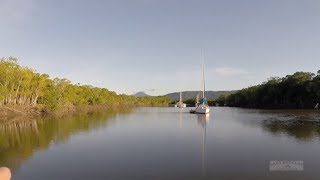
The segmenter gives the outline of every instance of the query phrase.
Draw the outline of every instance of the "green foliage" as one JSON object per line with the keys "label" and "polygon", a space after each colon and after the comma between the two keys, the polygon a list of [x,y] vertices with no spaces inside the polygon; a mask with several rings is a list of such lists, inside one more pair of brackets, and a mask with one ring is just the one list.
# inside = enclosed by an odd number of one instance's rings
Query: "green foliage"
{"label": "green foliage", "polygon": [[297,72],[292,75],[288,75],[283,78],[271,78],[266,82],[259,85],[246,88],[229,95],[220,97],[215,101],[221,105],[233,106],[238,107],[263,108],[313,108],[320,100],[320,75],[318,70],[318,75],[308,72]]}
{"label": "green foliage", "polygon": [[20,66],[17,62],[16,58],[8,57],[10,58],[0,58],[0,105],[6,105],[13,106],[15,105],[40,107],[46,110],[56,110],[60,108],[74,106],[98,105],[113,106],[123,105],[126,106],[165,106],[170,103],[171,99],[164,97],[147,97],[141,98],[125,95],[119,95],[105,88],[100,88],[87,85],[72,84],[69,80],[56,78],[51,80],[47,74],[41,74],[29,68]]}

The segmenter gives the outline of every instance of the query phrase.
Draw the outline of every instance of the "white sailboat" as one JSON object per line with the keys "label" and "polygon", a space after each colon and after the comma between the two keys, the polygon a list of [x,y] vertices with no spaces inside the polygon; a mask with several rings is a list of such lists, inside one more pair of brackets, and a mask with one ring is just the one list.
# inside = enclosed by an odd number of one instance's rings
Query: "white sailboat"
{"label": "white sailboat", "polygon": [[184,104],[182,98],[182,93],[180,90],[180,100],[176,105],[176,107],[183,108],[187,107],[186,106],[185,102]]}
{"label": "white sailboat", "polygon": [[[203,87],[202,92],[202,97],[199,103],[197,99],[197,101],[195,105],[195,109],[191,109],[190,112],[191,113],[202,114],[206,114],[210,112],[210,109],[207,102],[205,95],[205,83],[204,66],[204,62],[202,65],[202,89]],[[203,60],[203,54],[202,56],[202,62]]]}

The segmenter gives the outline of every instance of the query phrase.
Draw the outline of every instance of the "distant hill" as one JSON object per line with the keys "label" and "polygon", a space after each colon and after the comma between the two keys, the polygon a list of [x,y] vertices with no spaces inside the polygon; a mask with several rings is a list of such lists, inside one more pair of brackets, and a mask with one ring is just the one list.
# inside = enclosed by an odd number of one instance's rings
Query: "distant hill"
{"label": "distant hill", "polygon": [[[217,98],[222,95],[235,92],[236,91],[206,91],[206,98],[209,99],[213,99]],[[197,94],[201,92],[197,91],[184,91],[183,93],[182,91],[182,96],[183,100],[193,99],[196,98]],[[171,93],[164,95],[174,100],[179,100],[180,98],[180,92],[173,92],[175,93]]]}
{"label": "distant hill", "polygon": [[134,94],[131,96],[140,97],[147,97],[151,96],[149,95],[144,92],[138,92]]}

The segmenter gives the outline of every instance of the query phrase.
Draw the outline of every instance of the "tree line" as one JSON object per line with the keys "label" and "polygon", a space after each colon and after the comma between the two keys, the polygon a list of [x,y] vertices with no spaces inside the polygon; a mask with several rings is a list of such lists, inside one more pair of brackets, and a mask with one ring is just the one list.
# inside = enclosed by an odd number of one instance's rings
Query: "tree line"
{"label": "tree line", "polygon": [[215,100],[216,104],[234,107],[259,108],[314,108],[316,104],[320,102],[320,70],[316,74],[309,72],[297,72],[291,75],[286,76],[281,78],[277,77],[273,77],[269,79],[265,82],[261,84],[243,89],[231,94],[224,95]]}
{"label": "tree line", "polygon": [[73,84],[67,79],[56,78],[52,79],[46,74],[39,73],[31,68],[19,65],[17,59],[12,57],[0,58],[0,106],[30,106],[46,110],[50,110],[52,111],[66,107],[75,106],[86,106],[93,105],[116,106],[122,105],[125,106],[164,106],[168,105],[171,99],[162,96],[156,97],[148,97],[140,98],[122,94],[118,95],[114,92],[104,88],[95,87],[88,85]]}

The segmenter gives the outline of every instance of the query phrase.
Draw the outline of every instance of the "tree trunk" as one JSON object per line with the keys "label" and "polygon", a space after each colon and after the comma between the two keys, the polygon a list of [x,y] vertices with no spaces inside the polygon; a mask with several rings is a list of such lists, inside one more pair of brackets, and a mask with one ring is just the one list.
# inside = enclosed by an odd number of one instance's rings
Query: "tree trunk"
{"label": "tree trunk", "polygon": [[22,81],[22,77],[19,82],[18,86],[16,90],[15,97],[15,104],[18,104],[18,93],[21,86]]}

